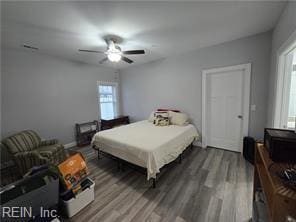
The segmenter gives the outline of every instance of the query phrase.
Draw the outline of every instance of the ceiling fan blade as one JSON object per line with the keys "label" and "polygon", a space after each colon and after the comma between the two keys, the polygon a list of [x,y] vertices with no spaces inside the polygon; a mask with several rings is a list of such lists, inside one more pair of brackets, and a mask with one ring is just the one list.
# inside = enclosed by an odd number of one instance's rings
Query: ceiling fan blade
{"label": "ceiling fan blade", "polygon": [[123,54],[127,55],[140,54],[145,54],[145,51],[143,50],[129,50],[127,51],[123,51]]}
{"label": "ceiling fan blade", "polygon": [[107,56],[106,58],[103,59],[99,61],[99,64],[102,64],[108,60]]}
{"label": "ceiling fan blade", "polygon": [[126,57],[125,58],[123,55],[121,59],[126,62],[130,64],[134,62],[130,59]]}
{"label": "ceiling fan blade", "polygon": [[83,52],[96,53],[105,53],[101,51],[91,50],[78,49],[78,51]]}

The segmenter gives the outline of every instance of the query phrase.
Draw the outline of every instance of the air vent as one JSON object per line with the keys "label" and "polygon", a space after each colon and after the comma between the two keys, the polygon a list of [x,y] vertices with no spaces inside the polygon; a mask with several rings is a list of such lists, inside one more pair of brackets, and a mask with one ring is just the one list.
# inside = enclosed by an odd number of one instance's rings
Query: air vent
{"label": "air vent", "polygon": [[39,50],[39,48],[28,45],[23,45],[23,47],[28,49],[35,50]]}

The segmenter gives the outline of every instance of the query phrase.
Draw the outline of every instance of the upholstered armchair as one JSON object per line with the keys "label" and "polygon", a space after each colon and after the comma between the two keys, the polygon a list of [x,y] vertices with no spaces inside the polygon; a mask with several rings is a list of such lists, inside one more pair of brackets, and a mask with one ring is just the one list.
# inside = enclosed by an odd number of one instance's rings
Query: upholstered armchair
{"label": "upholstered armchair", "polygon": [[58,164],[65,159],[65,155],[64,146],[56,140],[52,140],[42,141],[39,135],[35,132],[31,130],[25,130],[2,140],[2,145],[4,145],[8,151],[13,157],[15,162],[19,169],[21,174],[23,175],[34,166],[37,166],[50,163],[54,164]]}

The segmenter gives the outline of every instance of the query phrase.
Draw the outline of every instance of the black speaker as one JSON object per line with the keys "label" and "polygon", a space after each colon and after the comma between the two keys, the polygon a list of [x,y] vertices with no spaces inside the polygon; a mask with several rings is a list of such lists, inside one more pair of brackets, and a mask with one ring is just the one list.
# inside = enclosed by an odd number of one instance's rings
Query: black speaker
{"label": "black speaker", "polygon": [[250,137],[244,137],[243,144],[243,155],[246,160],[253,164],[254,164],[255,152],[255,142],[254,138]]}

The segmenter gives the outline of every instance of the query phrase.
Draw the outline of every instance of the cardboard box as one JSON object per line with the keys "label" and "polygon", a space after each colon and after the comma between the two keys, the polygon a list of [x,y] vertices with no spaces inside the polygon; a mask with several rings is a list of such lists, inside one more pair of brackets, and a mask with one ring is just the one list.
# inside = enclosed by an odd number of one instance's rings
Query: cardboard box
{"label": "cardboard box", "polygon": [[77,187],[82,180],[87,177],[88,173],[88,169],[86,165],[85,161],[83,157],[80,153],[76,153],[65,160],[65,161],[58,165],[59,170],[63,178],[63,181],[67,189],[73,189],[74,193],[76,193]]}

